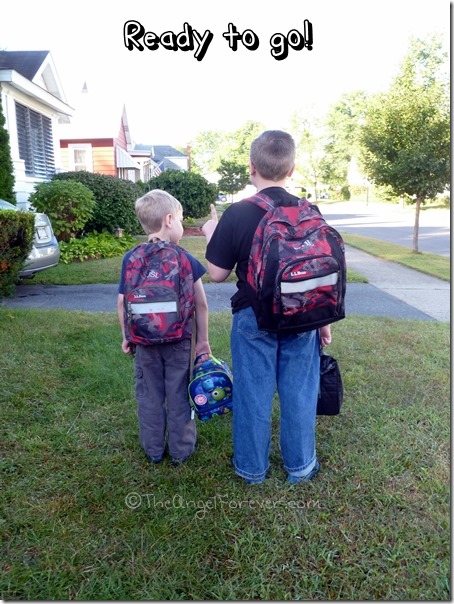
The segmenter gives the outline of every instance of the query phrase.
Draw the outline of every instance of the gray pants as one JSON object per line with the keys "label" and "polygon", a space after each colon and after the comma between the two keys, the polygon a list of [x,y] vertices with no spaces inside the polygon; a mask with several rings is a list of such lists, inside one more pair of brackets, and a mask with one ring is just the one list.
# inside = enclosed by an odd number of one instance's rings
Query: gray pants
{"label": "gray pants", "polygon": [[138,409],[139,435],[141,444],[147,456],[153,460],[159,460],[164,454],[166,442],[166,429],[169,455],[174,459],[185,458],[193,453],[196,441],[196,428],[194,419],[190,419],[192,414],[188,396],[188,389],[190,365],[191,342],[188,338],[179,342],[148,346],[137,345],[135,359],[135,386]]}

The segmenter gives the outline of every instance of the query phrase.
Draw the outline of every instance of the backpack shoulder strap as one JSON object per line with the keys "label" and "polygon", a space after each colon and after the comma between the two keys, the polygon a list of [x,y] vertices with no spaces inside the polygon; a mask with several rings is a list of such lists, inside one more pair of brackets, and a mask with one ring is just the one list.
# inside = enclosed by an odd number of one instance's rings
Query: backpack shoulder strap
{"label": "backpack shoulder strap", "polygon": [[262,193],[257,193],[244,200],[252,203],[258,206],[267,212],[274,210],[275,206],[273,200],[268,196]]}

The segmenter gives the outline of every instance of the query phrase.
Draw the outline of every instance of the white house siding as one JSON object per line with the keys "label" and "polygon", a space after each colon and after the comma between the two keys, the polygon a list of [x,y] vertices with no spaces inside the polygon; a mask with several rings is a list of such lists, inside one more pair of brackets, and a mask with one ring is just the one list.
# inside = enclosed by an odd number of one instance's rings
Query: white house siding
{"label": "white house siding", "polygon": [[16,121],[16,112],[15,103],[16,101],[50,119],[52,123],[52,129],[54,160],[56,172],[61,171],[61,162],[59,140],[57,134],[58,114],[44,104],[40,103],[14,88],[6,83],[2,83],[1,87],[3,111],[6,123],[6,128],[9,132],[11,153],[15,174],[15,189],[17,206],[26,209],[28,206],[28,200],[29,196],[34,190],[36,184],[45,180],[41,178],[31,177],[25,176],[25,162],[20,159],[19,152],[18,137]]}

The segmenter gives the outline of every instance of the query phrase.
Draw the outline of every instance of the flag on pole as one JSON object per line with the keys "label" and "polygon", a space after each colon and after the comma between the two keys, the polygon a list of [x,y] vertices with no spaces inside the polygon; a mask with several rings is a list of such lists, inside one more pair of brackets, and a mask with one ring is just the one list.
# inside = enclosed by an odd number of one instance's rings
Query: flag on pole
{"label": "flag on pole", "polygon": [[158,164],[153,168],[152,173],[152,177],[156,177],[160,175],[162,173],[162,169],[161,171],[159,164]]}

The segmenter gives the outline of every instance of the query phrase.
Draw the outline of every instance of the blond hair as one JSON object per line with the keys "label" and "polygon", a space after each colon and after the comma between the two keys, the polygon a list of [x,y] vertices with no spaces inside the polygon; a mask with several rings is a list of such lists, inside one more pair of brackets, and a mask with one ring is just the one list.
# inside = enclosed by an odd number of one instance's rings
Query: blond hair
{"label": "blond hair", "polygon": [[177,199],[164,190],[156,189],[150,191],[140,198],[135,201],[135,211],[138,219],[142,227],[147,235],[160,231],[162,227],[163,221],[166,215],[171,214],[175,217],[182,209],[182,205]]}
{"label": "blond hair", "polygon": [[268,180],[275,181],[279,181],[285,178],[295,164],[295,144],[291,135],[283,131],[277,130],[269,130],[262,133],[252,142],[250,152],[250,160],[261,177]]}

